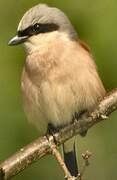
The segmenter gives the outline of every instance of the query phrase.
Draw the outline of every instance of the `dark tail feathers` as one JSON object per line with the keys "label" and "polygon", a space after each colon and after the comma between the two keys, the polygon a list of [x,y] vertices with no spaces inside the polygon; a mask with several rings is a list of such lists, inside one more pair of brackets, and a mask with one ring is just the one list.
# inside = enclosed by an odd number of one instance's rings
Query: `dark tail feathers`
{"label": "dark tail feathers", "polygon": [[78,168],[76,155],[75,144],[73,150],[74,151],[69,152],[65,152],[63,147],[64,159],[65,163],[68,169],[72,176],[77,177],[78,175]]}

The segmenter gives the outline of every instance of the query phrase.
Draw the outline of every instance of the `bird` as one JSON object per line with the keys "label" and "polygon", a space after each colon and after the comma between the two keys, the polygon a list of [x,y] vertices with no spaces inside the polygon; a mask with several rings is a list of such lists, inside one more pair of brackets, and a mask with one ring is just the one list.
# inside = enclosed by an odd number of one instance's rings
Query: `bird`
{"label": "bird", "polygon": [[[10,40],[8,44],[11,46],[23,44],[25,49],[26,55],[26,60],[22,71],[21,80],[21,87],[23,106],[28,120],[37,127],[40,136],[45,135],[49,129],[51,133],[51,131],[58,130],[63,127],[71,123],[75,120],[79,120],[84,112],[90,113],[96,106],[100,100],[104,97],[106,91],[102,82],[99,75],[96,64],[89,48],[85,43],[81,41],[77,32],[69,19],[65,13],[61,10],[55,7],[51,7],[46,4],[37,4],[26,12],[20,21],[17,30],[17,35]],[[78,173],[78,169],[76,145],[76,137],[66,141],[63,146],[64,161],[68,169],[72,176],[77,177]]]}

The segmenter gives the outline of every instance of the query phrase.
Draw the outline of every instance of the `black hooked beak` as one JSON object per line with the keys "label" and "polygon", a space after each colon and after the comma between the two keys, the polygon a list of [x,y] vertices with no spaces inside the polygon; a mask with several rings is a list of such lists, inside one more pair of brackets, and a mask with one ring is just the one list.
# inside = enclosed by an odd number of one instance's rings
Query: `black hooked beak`
{"label": "black hooked beak", "polygon": [[11,39],[8,43],[9,47],[10,46],[18,45],[25,42],[28,38],[28,36],[21,36],[21,37],[17,35]]}

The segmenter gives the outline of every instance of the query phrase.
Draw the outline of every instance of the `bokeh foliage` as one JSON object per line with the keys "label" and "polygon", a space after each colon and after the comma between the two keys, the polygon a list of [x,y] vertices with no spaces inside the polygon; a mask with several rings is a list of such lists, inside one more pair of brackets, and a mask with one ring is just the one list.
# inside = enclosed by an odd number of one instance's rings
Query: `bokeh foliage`
{"label": "bokeh foliage", "polygon": [[[22,109],[20,89],[20,77],[25,58],[24,50],[21,46],[13,48],[7,46],[7,42],[16,32],[16,28],[19,21],[24,12],[35,4],[42,3],[47,3],[62,9],[68,15],[76,29],[80,38],[87,42],[90,46],[97,63],[100,75],[107,90],[111,90],[112,88],[117,87],[117,15],[117,0],[43,0],[42,1],[36,0],[9,0],[1,0],[0,3],[0,161],[5,159],[17,150],[30,142],[34,139],[38,137],[38,133],[27,121]],[[85,174],[85,179],[88,180],[117,180],[117,139],[116,141],[117,134],[117,113],[114,113],[108,121],[101,123],[90,130],[86,138],[78,137],[79,161],[81,165],[81,160],[80,156],[82,152],[88,149],[93,152],[91,163]],[[14,178],[14,180],[26,180],[24,179],[32,180],[36,179],[51,180],[62,180],[63,178],[60,168],[53,157],[45,157],[44,159],[34,164],[22,173]]]}

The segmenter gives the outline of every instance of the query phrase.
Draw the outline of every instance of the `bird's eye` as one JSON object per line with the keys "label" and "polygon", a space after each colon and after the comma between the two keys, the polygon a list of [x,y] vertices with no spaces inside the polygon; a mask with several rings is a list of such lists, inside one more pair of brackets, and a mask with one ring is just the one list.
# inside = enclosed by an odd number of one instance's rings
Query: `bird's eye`
{"label": "bird's eye", "polygon": [[36,24],[33,26],[33,30],[36,32],[38,32],[40,28],[40,24],[36,23],[38,24]]}

